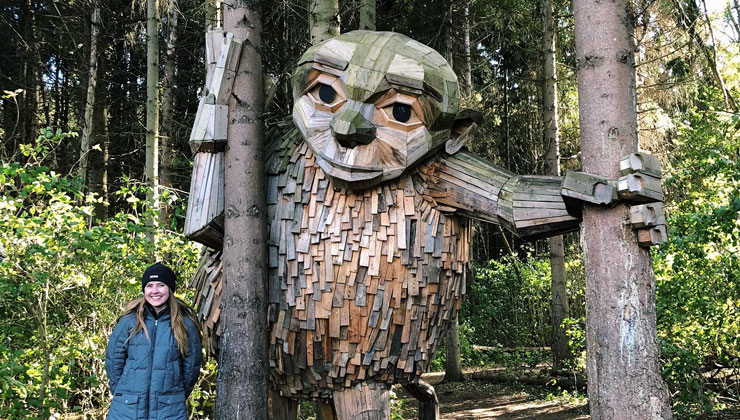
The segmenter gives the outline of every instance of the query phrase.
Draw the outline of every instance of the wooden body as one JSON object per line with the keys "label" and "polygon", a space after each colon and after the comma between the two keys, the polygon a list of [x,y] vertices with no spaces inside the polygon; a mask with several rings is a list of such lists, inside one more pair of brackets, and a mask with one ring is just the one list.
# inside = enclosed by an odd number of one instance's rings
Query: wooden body
{"label": "wooden body", "polygon": [[464,293],[470,234],[468,219],[439,209],[432,200],[424,196],[423,180],[411,171],[392,181],[358,191],[336,188],[319,167],[311,150],[295,130],[280,144],[275,144],[268,151],[268,186],[270,319],[272,323],[270,355],[273,383],[285,396],[330,398],[332,390],[350,388],[361,382],[403,383],[416,381],[425,370]]}

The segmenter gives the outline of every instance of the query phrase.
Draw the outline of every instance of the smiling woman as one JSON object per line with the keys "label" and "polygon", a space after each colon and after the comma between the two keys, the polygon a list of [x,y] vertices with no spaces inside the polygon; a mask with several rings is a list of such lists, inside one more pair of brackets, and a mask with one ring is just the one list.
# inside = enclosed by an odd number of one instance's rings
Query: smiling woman
{"label": "smiling woman", "polygon": [[173,271],[159,262],[146,269],[141,279],[143,296],[129,303],[111,335],[106,352],[106,368],[113,397],[107,420],[151,418],[187,419],[186,400],[193,388],[199,375],[202,358],[200,331],[192,309],[174,296],[176,277]]}

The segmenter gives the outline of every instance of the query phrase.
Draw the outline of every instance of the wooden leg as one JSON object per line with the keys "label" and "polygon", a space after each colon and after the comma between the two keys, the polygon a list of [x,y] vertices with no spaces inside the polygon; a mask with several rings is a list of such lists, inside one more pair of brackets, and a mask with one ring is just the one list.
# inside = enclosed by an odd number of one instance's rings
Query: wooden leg
{"label": "wooden leg", "polygon": [[337,420],[337,415],[332,401],[318,401],[315,405],[317,416],[317,420]]}
{"label": "wooden leg", "polygon": [[419,405],[418,420],[440,420],[439,407],[439,402],[433,386],[421,380],[419,380],[417,384],[411,383],[403,385],[404,389],[419,401]]}
{"label": "wooden leg", "polygon": [[273,390],[270,394],[272,420],[297,420],[298,414],[298,401],[294,399],[288,398],[281,396],[279,392]]}
{"label": "wooden leg", "polygon": [[390,394],[388,388],[383,384],[362,384],[352,388],[333,392],[334,405],[338,420],[390,420]]}

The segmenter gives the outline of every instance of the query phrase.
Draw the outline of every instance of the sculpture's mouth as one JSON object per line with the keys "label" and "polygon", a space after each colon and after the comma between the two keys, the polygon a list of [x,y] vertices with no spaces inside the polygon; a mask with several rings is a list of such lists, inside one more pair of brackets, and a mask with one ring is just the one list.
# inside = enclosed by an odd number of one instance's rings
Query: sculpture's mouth
{"label": "sculpture's mouth", "polygon": [[375,167],[358,166],[354,165],[348,165],[330,158],[322,153],[316,154],[317,162],[323,171],[329,176],[340,179],[344,181],[351,182],[363,181],[365,182],[374,180],[381,177],[383,174],[383,169]]}

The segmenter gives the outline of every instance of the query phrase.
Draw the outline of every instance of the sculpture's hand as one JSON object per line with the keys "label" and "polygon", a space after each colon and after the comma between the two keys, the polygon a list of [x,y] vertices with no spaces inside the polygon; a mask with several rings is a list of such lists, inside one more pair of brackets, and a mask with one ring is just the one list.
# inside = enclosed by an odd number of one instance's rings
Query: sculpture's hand
{"label": "sculpture's hand", "polygon": [[560,194],[566,199],[573,199],[583,202],[602,205],[611,205],[623,200],[633,204],[630,208],[630,222],[637,231],[638,243],[644,247],[660,244],[667,240],[663,202],[663,196],[660,180],[662,175],[659,162],[654,156],[644,153],[634,153],[620,159],[620,173],[621,177],[617,180],[612,180],[581,172],[568,172],[564,178]]}

